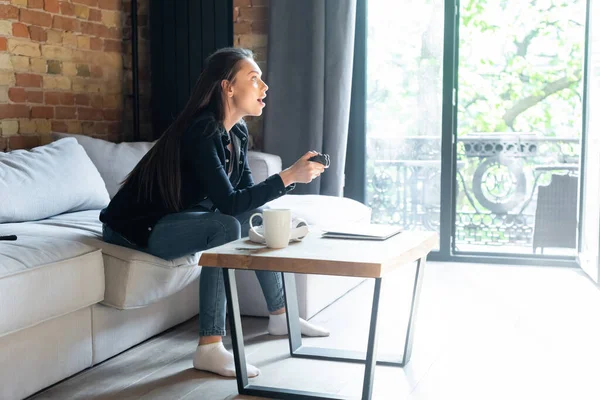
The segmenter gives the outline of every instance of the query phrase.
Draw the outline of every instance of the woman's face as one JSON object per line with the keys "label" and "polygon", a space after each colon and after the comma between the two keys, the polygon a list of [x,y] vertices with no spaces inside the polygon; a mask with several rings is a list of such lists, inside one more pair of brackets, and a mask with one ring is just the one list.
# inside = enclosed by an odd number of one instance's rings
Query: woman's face
{"label": "woman's face", "polygon": [[265,105],[263,100],[266,96],[266,92],[269,88],[261,78],[262,72],[256,63],[250,59],[245,59],[240,61],[240,68],[235,76],[233,81],[226,93],[229,98],[236,113],[242,116],[250,115],[253,116],[260,116]]}

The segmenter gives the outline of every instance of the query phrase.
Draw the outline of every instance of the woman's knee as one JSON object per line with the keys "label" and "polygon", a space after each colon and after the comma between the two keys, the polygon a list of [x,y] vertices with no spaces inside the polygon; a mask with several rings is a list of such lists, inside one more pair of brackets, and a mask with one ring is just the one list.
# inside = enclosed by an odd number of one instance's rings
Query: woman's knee
{"label": "woman's knee", "polygon": [[219,213],[215,213],[213,221],[217,229],[221,230],[225,237],[226,242],[228,242],[239,239],[241,236],[241,226],[239,222],[236,218],[232,216]]}

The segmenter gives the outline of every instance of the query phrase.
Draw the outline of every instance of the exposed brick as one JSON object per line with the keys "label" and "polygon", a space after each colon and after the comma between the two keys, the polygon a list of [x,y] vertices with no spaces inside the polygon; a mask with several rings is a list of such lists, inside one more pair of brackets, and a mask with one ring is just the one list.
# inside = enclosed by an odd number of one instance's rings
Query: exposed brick
{"label": "exposed brick", "polygon": [[88,20],[98,22],[102,20],[102,13],[100,10],[96,9],[90,9],[89,14]]}
{"label": "exposed brick", "polygon": [[67,121],[67,132],[70,133],[82,133],[82,123],[79,121]]}
{"label": "exposed brick", "polygon": [[263,21],[268,19],[268,7],[239,7],[239,19],[249,21]]}
{"label": "exposed brick", "polygon": [[77,76],[85,77],[89,77],[91,75],[90,72],[89,66],[86,64],[78,64],[77,67]]}
{"label": "exposed brick", "polygon": [[0,71],[0,86],[13,86],[15,83],[15,73],[6,71]]}
{"label": "exposed brick", "polygon": [[43,103],[44,93],[41,91],[34,91],[28,90],[27,92],[26,90],[27,101],[31,103]]}
{"label": "exposed brick", "polygon": [[66,122],[62,121],[51,121],[51,130],[54,132],[67,132],[68,130],[68,128]]}
{"label": "exposed brick", "polygon": [[6,51],[7,49],[7,39],[4,37],[0,37],[0,51]]}
{"label": "exposed brick", "polygon": [[267,34],[268,32],[268,21],[253,21],[251,31],[252,29],[252,33],[259,34]]}
{"label": "exposed brick", "polygon": [[44,7],[44,0],[28,0],[28,6],[29,8],[38,9],[43,9]]}
{"label": "exposed brick", "polygon": [[9,118],[29,118],[30,113],[30,109],[28,105],[12,104],[0,104],[0,119]]}
{"label": "exposed brick", "polygon": [[0,151],[2,151],[3,152],[8,150],[8,139],[6,138],[1,137],[2,135],[2,131],[0,128]]}
{"label": "exposed brick", "polygon": [[244,22],[239,22],[235,23],[234,28],[234,34],[238,35],[243,34],[248,34],[252,32],[252,23],[248,21],[242,21]]}
{"label": "exposed brick", "polygon": [[120,39],[122,36],[121,30],[118,28],[114,27],[110,27],[110,28],[103,25],[97,25],[96,30],[96,35],[105,38]]}
{"label": "exposed brick", "polygon": [[53,18],[52,27],[56,29],[61,29],[67,31],[80,31],[80,22],[73,18],[68,18],[56,15]]}
{"label": "exposed brick", "polygon": [[68,32],[63,32],[63,45],[66,46],[70,46],[76,48],[77,46],[77,36],[75,33],[66,31]]}
{"label": "exposed brick", "polygon": [[1,20],[0,18],[0,35],[5,36],[12,36],[12,22],[8,20]]}
{"label": "exposed brick", "polygon": [[63,107],[57,106],[55,110],[55,118],[58,119],[75,119],[76,117],[76,108],[74,107]]}
{"label": "exposed brick", "polygon": [[60,61],[56,60],[48,60],[47,63],[47,73],[52,74],[61,74],[62,72],[62,65]]}
{"label": "exposed brick", "polygon": [[19,122],[19,133],[22,134],[31,134],[36,133],[36,125],[34,121],[27,119],[21,119]]}
{"label": "exposed brick", "polygon": [[31,109],[31,117],[34,118],[45,118],[52,119],[54,116],[54,107],[44,106],[33,106]]}
{"label": "exposed brick", "polygon": [[72,62],[64,62],[63,65],[63,74],[70,76],[75,76],[77,75],[77,71],[76,64]]}
{"label": "exposed brick", "polygon": [[74,7],[75,16],[81,19],[89,20],[89,7],[83,6],[84,5],[75,4]]}
{"label": "exposed brick", "polygon": [[102,50],[103,48],[103,40],[99,38],[95,37],[90,37],[90,49],[95,51]]}
{"label": "exposed brick", "polygon": [[42,42],[46,42],[47,40],[47,34],[46,30],[42,28],[37,26],[31,25],[30,27],[29,25],[29,30],[30,38],[35,41]]}
{"label": "exposed brick", "polygon": [[45,104],[50,105],[56,105],[60,104],[60,93],[58,92],[45,92],[44,96]]}
{"label": "exposed brick", "polygon": [[25,7],[27,7],[28,0],[11,0],[11,3],[16,6]]}
{"label": "exposed brick", "polygon": [[46,60],[41,58],[31,58],[31,63],[30,61],[31,67],[31,71],[33,72],[42,74],[47,73],[47,67]]}
{"label": "exposed brick", "polygon": [[19,9],[16,7],[10,5],[0,4],[0,19],[18,19],[19,15]]}
{"label": "exposed brick", "polygon": [[60,94],[60,101],[62,105],[74,105],[74,93],[64,92]]}
{"label": "exposed brick", "polygon": [[42,55],[48,59],[66,60],[70,60],[72,57],[72,50],[68,48],[62,46],[46,45],[42,45]]}
{"label": "exposed brick", "polygon": [[5,87],[0,87],[0,104],[9,102],[8,101],[8,87],[4,86]]}
{"label": "exposed brick", "polygon": [[269,6],[269,0],[252,0],[252,5],[253,7],[258,6]]}
{"label": "exposed brick", "polygon": [[105,40],[104,41],[104,50],[108,52],[116,52],[121,53],[122,51],[122,42],[120,41],[107,39]]}
{"label": "exposed brick", "polygon": [[41,140],[39,136],[27,135],[20,135],[16,136],[8,137],[8,147],[10,150],[25,149],[30,149],[38,146],[41,144]]}
{"label": "exposed brick", "polygon": [[39,133],[50,133],[51,131],[51,121],[46,119],[36,119],[34,121],[36,125],[36,131]]}
{"label": "exposed brick", "polygon": [[49,12],[54,13],[59,13],[59,4],[58,0],[44,0],[44,9]]}
{"label": "exposed brick", "polygon": [[113,27],[120,26],[121,24],[121,13],[118,11],[109,11],[103,10],[102,13],[102,23],[107,26],[109,27]]}
{"label": "exposed brick", "polygon": [[96,7],[98,3],[98,0],[72,0],[73,4],[74,3],[84,4],[89,6]]}
{"label": "exposed brick", "polygon": [[102,78],[103,76],[103,68],[97,65],[93,65],[91,68],[91,76],[95,78]]}
{"label": "exposed brick", "polygon": [[75,94],[74,97],[74,101],[76,105],[89,106],[90,102],[90,100],[89,95],[85,94]]}
{"label": "exposed brick", "polygon": [[90,108],[84,107],[78,107],[77,110],[79,118],[79,120],[95,120],[99,121],[103,119],[103,113],[101,109]]}
{"label": "exposed brick", "polygon": [[62,43],[62,32],[58,30],[48,30],[46,31],[47,35],[47,42],[50,43],[54,44],[58,44]]}
{"label": "exposed brick", "polygon": [[267,44],[267,36],[258,34],[252,34],[248,35],[241,35],[239,38],[239,43],[240,47],[246,48],[265,47]]}
{"label": "exposed brick", "polygon": [[70,3],[66,1],[61,1],[60,4],[60,10],[61,14],[68,16],[74,16],[75,14],[74,8],[73,4]]}
{"label": "exposed brick", "polygon": [[105,108],[116,108],[120,107],[121,104],[120,97],[116,95],[105,95],[103,98],[103,104]]}
{"label": "exposed brick", "polygon": [[33,43],[28,40],[18,39],[8,39],[8,49],[12,54],[33,57],[38,57],[41,55],[40,50],[40,45],[37,43]]}
{"label": "exposed brick", "polygon": [[5,120],[1,122],[2,131],[2,135],[6,137],[17,135],[19,131],[19,122],[15,120]]}
{"label": "exposed brick", "polygon": [[79,35],[81,36],[77,36],[77,46],[78,48],[87,49],[85,50],[90,49],[90,38],[89,36]]}
{"label": "exposed brick", "polygon": [[14,70],[13,66],[11,62],[11,58],[10,54],[6,53],[2,53],[1,55],[0,53],[0,69],[7,70]]}
{"label": "exposed brick", "polygon": [[52,15],[44,12],[41,12],[24,9],[20,9],[19,16],[20,21],[25,23],[39,26],[50,27],[52,26]]}
{"label": "exposed brick", "polygon": [[98,0],[98,6],[100,9],[113,10],[120,10],[121,6],[121,1],[123,0]]}
{"label": "exposed brick", "polygon": [[26,93],[24,88],[23,88],[11,87],[13,88],[9,88],[8,95],[9,99],[13,102],[18,103],[22,103],[26,102],[27,98]]}
{"label": "exposed brick", "polygon": [[234,0],[233,3],[234,7],[251,7],[252,5],[252,4],[251,0]]}
{"label": "exposed brick", "polygon": [[29,37],[29,33],[26,25],[25,25],[21,23],[13,23],[12,30],[13,36],[18,37],[30,38]]}
{"label": "exposed brick", "polygon": [[43,77],[43,85],[45,89],[54,89],[71,90],[71,81],[68,77],[57,75],[51,76],[53,75],[48,75]]}
{"label": "exposed brick", "polygon": [[103,111],[104,119],[106,120],[113,121],[117,121],[121,118],[122,110],[116,109],[104,109]]}
{"label": "exposed brick", "polygon": [[16,82],[16,86],[25,87],[42,87],[42,76],[33,74],[20,73],[15,74]]}
{"label": "exposed brick", "polygon": [[[7,69],[11,69],[17,72],[28,72],[30,68],[30,58],[25,56],[11,55],[10,57],[10,61],[11,67]],[[0,64],[2,64],[1,60]],[[8,55],[7,53],[6,56]]]}

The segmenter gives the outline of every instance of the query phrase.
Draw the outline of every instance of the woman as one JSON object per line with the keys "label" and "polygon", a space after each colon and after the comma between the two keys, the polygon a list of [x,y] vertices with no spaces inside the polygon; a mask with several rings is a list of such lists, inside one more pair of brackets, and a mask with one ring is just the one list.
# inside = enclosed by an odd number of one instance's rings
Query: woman
{"label": "woman", "polygon": [[[183,111],[127,177],[119,191],[100,215],[105,241],[143,251],[165,259],[172,259],[191,254],[238,239],[248,231],[248,217],[264,204],[283,195],[298,183],[309,183],[324,171],[324,165],[307,160],[317,152],[308,152],[290,167],[258,184],[254,184],[247,160],[248,131],[242,119],[246,115],[261,116],[268,87],[261,79],[261,71],[249,50],[225,47],[210,56]],[[200,340],[192,363],[196,369],[210,371],[223,376],[235,376],[234,356],[223,347],[222,338],[225,333],[226,303],[222,270],[217,268],[203,268],[200,277]],[[281,274],[267,271],[255,271],[270,312],[268,333],[278,335],[287,334],[287,328]],[[327,336],[329,332],[300,319],[302,334],[310,336]],[[257,367],[247,365],[248,377],[254,377],[260,373]]]}

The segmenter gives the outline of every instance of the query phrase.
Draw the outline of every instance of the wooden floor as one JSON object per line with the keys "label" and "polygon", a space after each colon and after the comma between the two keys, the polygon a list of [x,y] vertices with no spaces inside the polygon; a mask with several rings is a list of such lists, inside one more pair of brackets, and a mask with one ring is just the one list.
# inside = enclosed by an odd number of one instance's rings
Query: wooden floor
{"label": "wooden floor", "polygon": [[[374,400],[427,399],[512,399],[600,399],[600,290],[577,269],[466,264],[428,263],[425,275],[412,361],[405,369],[376,367]],[[197,339],[197,320],[193,319],[122,354],[34,396],[34,400],[51,399],[255,399],[237,395],[236,381],[193,370],[191,361]],[[359,395],[364,367],[360,365],[288,358],[287,339],[266,336],[266,318],[245,318],[244,327],[249,361],[258,366],[262,373],[252,383],[269,386],[281,386],[349,395]],[[333,331],[330,338],[304,340],[313,345],[365,350],[373,284],[366,282],[312,319]],[[383,285],[379,349],[388,353],[402,348],[413,269],[407,269],[393,276]]]}

